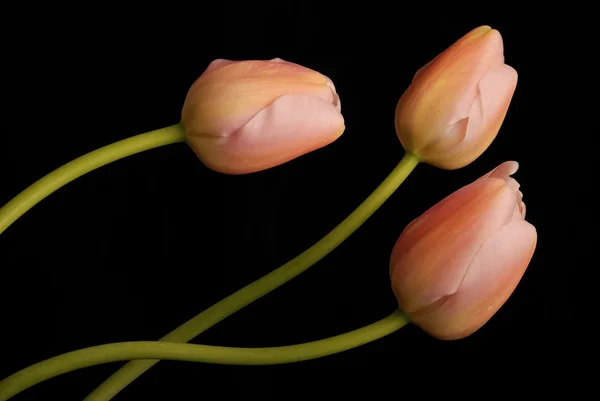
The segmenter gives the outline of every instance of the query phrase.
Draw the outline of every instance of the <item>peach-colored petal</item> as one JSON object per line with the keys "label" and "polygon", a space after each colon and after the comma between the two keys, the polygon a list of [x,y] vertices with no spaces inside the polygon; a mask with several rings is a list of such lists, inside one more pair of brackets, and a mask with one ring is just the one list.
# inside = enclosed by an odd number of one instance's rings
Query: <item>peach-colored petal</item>
{"label": "peach-colored petal", "polygon": [[449,216],[455,213],[473,199],[484,193],[500,189],[501,183],[494,180],[488,180],[485,182],[474,182],[457,190],[443,199],[427,210],[409,224],[401,233],[402,240],[397,243],[392,252],[392,259],[399,257],[401,252],[411,248],[442,221]]}
{"label": "peach-colored petal", "polygon": [[[341,111],[341,104],[339,96],[337,93],[336,88],[333,82],[329,77],[325,76],[324,77],[326,80],[326,85],[331,89],[332,95],[332,102],[333,104],[340,113]],[[294,63],[284,60],[280,58],[275,58],[270,61],[275,62],[276,62],[292,64],[298,66],[302,68],[306,68]]]}
{"label": "peach-colored petal", "polygon": [[191,131],[189,135],[205,135],[227,137],[249,121],[261,110],[278,98],[288,93],[307,93],[333,101],[334,96],[328,86],[326,77],[314,71],[292,63],[252,60],[232,63],[214,69],[208,74],[204,74],[191,86],[182,111],[182,125]]}
{"label": "peach-colored petal", "polygon": [[418,325],[433,336],[442,339],[456,339],[468,336],[484,325],[500,308],[510,296],[520,281],[531,259],[537,243],[537,232],[531,224],[522,220],[510,222],[487,240],[472,262],[457,292],[453,295],[444,299],[440,305],[429,313],[412,315],[411,319]]}
{"label": "peach-colored petal", "polygon": [[494,139],[500,128],[516,86],[516,72],[511,67],[504,65],[503,41],[499,32],[487,26],[482,26],[468,33],[416,72],[411,83],[398,102],[395,114],[395,128],[403,147],[407,150],[418,155],[423,162],[445,169],[456,169],[469,164],[483,153]]}
{"label": "peach-colored petal", "polygon": [[473,101],[468,115],[454,124],[448,134],[423,149],[424,154],[437,154],[438,156],[432,159],[432,164],[446,168],[453,168],[470,163],[482,154],[494,140],[498,132],[497,125],[503,121],[517,84],[517,73],[512,67],[502,64],[493,68],[486,73],[479,84],[477,95]]}
{"label": "peach-colored petal", "polygon": [[473,102],[467,121],[466,130],[461,142],[452,151],[448,152],[436,162],[441,162],[450,167],[467,164],[479,157],[489,146],[498,134],[499,124],[503,121],[515,90],[518,77],[516,72],[512,67],[502,64],[493,68],[486,73],[479,84],[478,95]]}
{"label": "peach-colored petal", "polygon": [[444,80],[448,82],[443,88],[454,93],[448,93],[444,99],[448,108],[452,113],[448,123],[450,125],[471,115],[474,100],[479,94],[481,82],[490,71],[503,63],[503,44],[501,36],[497,30],[488,30],[484,35],[482,40],[475,42],[467,48],[459,46],[455,49],[453,48],[443,54],[439,63],[440,74],[444,74]]}
{"label": "peach-colored petal", "polygon": [[508,161],[503,163],[488,173],[478,179],[479,180],[484,180],[488,178],[498,178],[504,180],[511,189],[515,192],[517,203],[515,207],[514,219],[525,219],[526,207],[523,201],[523,194],[519,189],[520,185],[514,178],[510,177],[517,172],[519,168],[519,164],[515,161]]}
{"label": "peach-colored petal", "polygon": [[478,179],[482,180],[486,178],[499,178],[505,180],[509,177],[517,172],[519,168],[518,162],[514,161],[506,161],[501,164],[497,167],[483,176]]}
{"label": "peach-colored petal", "polygon": [[[411,82],[414,82],[416,80],[426,71],[433,65],[437,63],[439,58],[444,54],[452,51],[471,42],[471,44],[474,39],[478,39],[482,36],[488,34],[492,29],[488,26],[481,26],[472,30],[450,46],[446,51],[437,55],[430,61],[418,70],[415,74]],[[464,57],[465,53],[464,50],[459,53]]]}
{"label": "peach-colored petal", "polygon": [[[430,146],[432,141],[445,131],[461,120],[469,117],[473,102],[478,92],[478,85],[489,69],[498,63],[503,51],[502,39],[498,31],[485,27],[475,30],[461,39],[435,58],[427,68],[427,74],[421,73],[412,86],[415,92],[412,100],[414,104],[413,108],[420,125],[435,122],[442,125],[436,125],[435,130],[426,130],[431,134],[422,138],[423,146]],[[426,116],[436,116],[434,120]]]}
{"label": "peach-colored petal", "polygon": [[515,69],[505,64],[501,64],[491,69],[484,75],[479,84],[479,94],[469,115],[469,124],[467,132],[467,140],[475,140],[477,135],[481,135],[484,128],[490,124],[490,122],[496,119],[498,114],[504,113],[507,99],[511,99],[516,87],[518,75]]}
{"label": "peach-colored petal", "polygon": [[227,65],[234,63],[234,61],[225,59],[214,59],[208,66],[205,70],[203,74],[207,74]]}
{"label": "peach-colored petal", "polygon": [[332,103],[336,108],[338,112],[341,112],[341,101],[339,95],[337,94],[335,86],[333,82],[330,78],[326,77],[327,81],[327,85],[331,90],[333,96]]}
{"label": "peach-colored petal", "polygon": [[[331,99],[332,103],[336,108],[340,113],[341,111],[341,102],[338,94],[337,93],[336,88],[333,82],[329,77],[325,76],[323,76],[326,80],[326,84],[331,90],[332,97]],[[276,58],[271,60],[271,61],[291,64],[298,66],[302,68],[306,68],[294,63],[284,60],[280,58]]]}
{"label": "peach-colored petal", "polygon": [[[199,137],[195,140],[207,141],[200,146],[195,146],[199,151],[198,157],[210,168],[230,174],[242,174],[275,166],[322,147],[334,141],[344,132],[344,119],[327,96],[317,96],[301,93],[292,93],[280,97],[269,106],[261,110],[245,125],[230,136],[223,138],[207,138]],[[221,148],[217,152],[215,148]]]}
{"label": "peach-colored petal", "polygon": [[[501,179],[491,178],[470,184],[478,190],[458,191],[451,196],[455,199],[441,201],[436,214],[436,221],[432,219],[429,224],[429,231],[413,229],[420,238],[413,240],[410,232],[401,235],[392,254],[398,256],[398,260],[392,260],[391,275],[394,290],[404,312],[412,313],[428,306],[440,299],[456,292],[471,261],[488,238],[501,227],[508,223],[512,218],[515,202],[515,194]],[[469,198],[456,209],[460,197]]]}

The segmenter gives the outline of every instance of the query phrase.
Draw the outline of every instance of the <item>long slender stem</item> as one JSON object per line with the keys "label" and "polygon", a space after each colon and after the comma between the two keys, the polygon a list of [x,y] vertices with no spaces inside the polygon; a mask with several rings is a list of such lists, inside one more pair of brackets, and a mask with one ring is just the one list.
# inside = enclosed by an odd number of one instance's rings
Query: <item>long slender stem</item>
{"label": "long slender stem", "polygon": [[37,181],[19,194],[0,209],[0,234],[4,232],[8,227],[38,203],[61,187],[86,174],[107,164],[134,154],[162,146],[185,141],[185,134],[181,126],[178,124],[141,134],[109,145],[82,156],[66,164]]}
{"label": "long slender stem", "polygon": [[264,365],[283,364],[309,360],[331,355],[369,343],[397,331],[409,322],[406,316],[398,310],[377,322],[356,330],[330,338],[296,345],[266,348],[235,348],[156,341],[128,342],[100,345],[71,352],[48,359],[20,371],[0,382],[0,401],[5,401],[17,394],[41,382],[68,372],[100,364],[119,361],[141,359],[157,359],[235,365]]}
{"label": "long slender stem", "polygon": [[[218,322],[300,274],[327,255],[364,223],[398,187],[419,163],[417,156],[407,152],[398,165],[370,196],[349,216],[333,230],[312,247],[278,269],[242,289],[198,315],[161,339],[161,341],[180,343],[189,341]],[[180,125],[176,124],[117,142],[87,154],[65,165],[37,181],[0,209],[0,234],[20,217],[42,200],[66,184],[98,168],[120,159],[143,151],[170,144],[185,141],[185,133]],[[100,400],[109,400],[126,386],[155,364],[158,359],[129,362],[87,397],[85,401]],[[136,359],[130,357],[115,360]],[[1,383],[5,388],[6,380]]]}
{"label": "long slender stem", "polygon": [[[362,225],[392,194],[401,184],[419,163],[418,157],[410,153],[406,153],[400,162],[388,176],[362,204],[334,229],[313,246],[282,266],[238,291],[199,314],[162,338],[161,341],[172,342],[188,342],[222,320],[302,273],[327,255]],[[117,371],[86,397],[85,401],[108,401],[160,360],[147,360],[131,361]]]}

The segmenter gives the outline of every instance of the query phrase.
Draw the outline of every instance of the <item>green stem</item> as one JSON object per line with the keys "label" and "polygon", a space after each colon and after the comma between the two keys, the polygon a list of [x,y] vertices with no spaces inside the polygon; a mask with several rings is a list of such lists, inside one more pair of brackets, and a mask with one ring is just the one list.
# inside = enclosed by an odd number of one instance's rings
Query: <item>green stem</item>
{"label": "green stem", "polygon": [[38,203],[61,187],[86,174],[110,163],[134,154],[162,146],[185,141],[185,134],[180,124],[171,126],[138,135],[109,145],[80,157],[68,163],[37,181],[22,192],[0,209],[0,234],[4,232],[8,227]]}
{"label": "green stem", "polygon": [[331,355],[363,345],[381,338],[398,330],[410,322],[401,311],[397,311],[387,317],[375,323],[341,335],[317,341],[296,345],[265,348],[235,348],[156,341],[126,342],[101,345],[74,351],[45,360],[22,370],[14,374],[0,382],[0,401],[5,401],[17,394],[43,381],[75,370],[100,364],[126,360],[145,359],[157,359],[232,365],[264,365],[283,364],[309,360]]}
{"label": "green stem", "polygon": [[[302,273],[327,255],[362,225],[392,194],[401,184],[420,162],[416,155],[407,152],[397,166],[363,203],[333,230],[310,248],[282,266],[238,291],[199,314],[162,338],[161,341],[170,342],[188,342],[222,320]],[[108,401],[160,360],[155,360],[130,361],[111,376],[86,397],[85,401]]]}
{"label": "green stem", "polygon": [[[164,342],[183,343],[189,341],[218,322],[300,274],[327,255],[362,225],[400,185],[419,163],[417,156],[407,152],[397,166],[370,196],[350,215],[333,230],[312,247],[278,269],[242,289],[204,311],[161,339]],[[42,200],[63,186],[89,172],[115,161],[131,155],[165,145],[185,141],[185,133],[180,125],[176,124],[117,142],[87,154],[70,162],[37,181],[0,209],[0,234],[20,217]],[[127,364],[108,379],[85,399],[86,401],[99,400],[109,400],[126,386],[158,362],[158,358],[131,362]],[[119,360],[135,359],[132,357],[123,357]],[[298,360],[302,360],[303,356],[297,355]],[[1,385],[6,389],[6,380]]]}

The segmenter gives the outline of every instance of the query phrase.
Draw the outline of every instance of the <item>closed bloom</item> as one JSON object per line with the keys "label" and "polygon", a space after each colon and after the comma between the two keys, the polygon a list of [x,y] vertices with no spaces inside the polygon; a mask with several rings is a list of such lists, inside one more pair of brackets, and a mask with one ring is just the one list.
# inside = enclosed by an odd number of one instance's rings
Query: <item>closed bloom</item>
{"label": "closed bloom", "polygon": [[510,177],[518,168],[517,162],[506,162],[483,177],[451,194],[408,225],[400,236],[392,252],[390,266],[392,287],[401,309],[409,315],[411,321],[435,337],[448,340],[466,337],[481,328],[503,305],[519,283],[533,255],[537,241],[537,232],[533,225],[525,221],[525,207],[517,181]]}
{"label": "closed bloom", "polygon": [[470,32],[455,43],[418,71],[397,105],[395,119],[396,132],[405,150],[417,154],[423,162],[445,169],[457,169],[467,165],[479,157],[489,146],[495,138],[503,122],[516,87],[518,75],[515,70],[504,63],[503,42],[500,33],[487,26],[482,26]]}
{"label": "closed bloom", "polygon": [[341,114],[341,104],[333,83],[328,77],[305,67],[279,59],[267,60],[232,61],[219,59],[212,62],[189,90],[183,107],[181,120],[190,146],[205,165],[217,171],[230,174],[245,174],[274,167],[329,144],[338,138],[344,131],[344,120]]}

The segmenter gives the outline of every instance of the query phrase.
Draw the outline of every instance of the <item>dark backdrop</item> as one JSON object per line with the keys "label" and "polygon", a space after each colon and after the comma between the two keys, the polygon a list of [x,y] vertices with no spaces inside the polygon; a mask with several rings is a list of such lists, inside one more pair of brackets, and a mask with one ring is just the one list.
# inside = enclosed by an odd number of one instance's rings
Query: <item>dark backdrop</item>
{"label": "dark backdrop", "polygon": [[[397,17],[385,11],[346,16],[297,5],[252,13],[227,4],[218,11],[180,11],[191,19],[172,26],[170,18],[128,20],[75,10],[49,17],[41,11],[23,20],[19,29],[6,29],[3,86],[3,130],[0,146],[0,204],[4,204],[35,180],[75,158],[109,143],[178,122],[180,109],[189,86],[214,58],[259,59],[281,57],[327,74],[337,86],[347,127],[343,137],[325,148],[268,171],[242,176],[219,175],[203,166],[186,145],[177,144],[139,154],[100,169],[73,182],[36,206],[0,237],[0,263],[0,377],[57,354],[97,344],[134,340],[155,340],[204,309],[296,256],[341,222],[389,173],[404,153],[393,129],[394,107],[416,70],[468,31],[484,23],[500,30],[504,38],[506,62],[519,71],[519,84],[501,132],[486,153],[466,168],[447,172],[422,164],[368,222],[330,255],[302,275],[227,319],[196,339],[196,343],[235,346],[274,346],[310,341],[346,332],[381,319],[397,307],[387,278],[390,250],[404,226],[440,199],[507,160],[517,160],[521,167],[515,177],[522,185],[529,221],[538,228],[539,245],[527,272],[510,300],[480,331],[463,340],[443,343],[411,325],[379,341],[338,355],[302,363],[273,367],[233,367],[163,361],[115,398],[187,400],[207,394],[216,399],[288,398],[298,394],[349,393],[384,382],[383,392],[414,388],[416,380],[476,369],[498,379],[504,388],[523,378],[515,369],[539,372],[542,367],[563,370],[562,351],[570,347],[571,329],[557,321],[570,313],[568,275],[562,267],[574,259],[562,250],[578,237],[574,221],[556,212],[559,172],[551,176],[547,169],[559,153],[552,140],[556,128],[546,118],[558,111],[547,88],[548,54],[537,34],[548,27],[484,14],[461,20],[416,14]],[[42,399],[79,400],[122,364],[108,364],[67,374],[29,389],[14,400]],[[430,392],[436,386],[418,387]]]}

